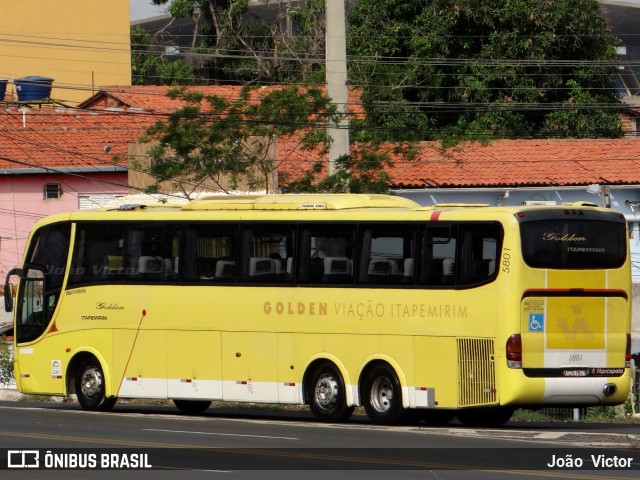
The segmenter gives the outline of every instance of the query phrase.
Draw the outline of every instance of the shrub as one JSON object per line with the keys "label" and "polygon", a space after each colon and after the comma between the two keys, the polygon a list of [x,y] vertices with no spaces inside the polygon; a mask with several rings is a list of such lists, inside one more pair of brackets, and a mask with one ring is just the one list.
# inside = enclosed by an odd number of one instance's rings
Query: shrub
{"label": "shrub", "polygon": [[0,385],[7,385],[13,383],[14,378],[13,375],[13,353],[11,348],[9,344],[4,341],[4,338],[0,338]]}

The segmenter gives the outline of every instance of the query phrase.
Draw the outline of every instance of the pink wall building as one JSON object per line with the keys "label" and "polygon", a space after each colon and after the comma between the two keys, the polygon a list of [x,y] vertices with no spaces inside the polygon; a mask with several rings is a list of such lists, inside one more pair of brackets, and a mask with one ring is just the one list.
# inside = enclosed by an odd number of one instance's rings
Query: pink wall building
{"label": "pink wall building", "polygon": [[80,208],[95,206],[100,201],[128,194],[126,170],[114,171],[114,167],[108,167],[111,171],[99,172],[70,172],[66,174],[12,174],[7,168],[0,177],[0,276],[4,276],[7,271],[21,263],[27,238],[34,223],[42,217],[60,212],[75,211]]}

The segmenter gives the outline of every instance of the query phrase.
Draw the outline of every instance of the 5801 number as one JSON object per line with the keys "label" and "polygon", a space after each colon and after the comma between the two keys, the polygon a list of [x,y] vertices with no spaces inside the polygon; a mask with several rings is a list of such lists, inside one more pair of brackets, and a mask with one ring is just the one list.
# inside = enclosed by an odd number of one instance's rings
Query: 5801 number
{"label": "5801 number", "polygon": [[510,249],[505,248],[503,251],[502,260],[502,271],[506,273],[510,273],[510,264],[511,264],[510,260],[511,256],[510,253]]}

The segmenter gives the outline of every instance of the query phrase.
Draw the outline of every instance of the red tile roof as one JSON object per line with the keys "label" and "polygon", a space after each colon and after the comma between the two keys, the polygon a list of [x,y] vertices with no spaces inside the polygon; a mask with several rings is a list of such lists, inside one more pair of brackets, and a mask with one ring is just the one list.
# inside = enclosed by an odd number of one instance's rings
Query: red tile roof
{"label": "red tile roof", "polygon": [[[77,108],[92,109],[110,108],[131,109],[139,109],[149,112],[172,112],[185,105],[183,101],[167,97],[169,91],[179,87],[155,86],[109,86],[102,88],[93,96],[80,104]],[[213,86],[191,87],[187,90],[199,91],[207,95],[215,95],[225,98],[229,101],[237,99],[242,87],[229,85]]]}
{"label": "red tile roof", "polygon": [[[184,101],[166,97],[168,92],[179,87],[157,86],[108,86],[101,88],[99,92],[80,104],[78,108],[92,109],[109,108],[134,109],[141,109],[145,111],[160,113],[172,112],[185,105]],[[244,86],[234,85],[210,85],[208,86],[199,86],[187,87],[187,91],[196,91],[208,95],[214,95],[224,98],[228,101],[235,101],[238,97]],[[351,91],[348,98],[349,111],[354,114],[362,114],[363,110],[360,101],[359,93]],[[278,85],[259,87],[256,92],[269,93],[284,87]]]}
{"label": "red tile roof", "polygon": [[[555,140],[498,140],[485,145],[476,142],[461,144],[445,152],[439,150],[440,144],[435,142],[422,142],[416,159],[403,158],[387,147],[394,164],[388,170],[391,186],[397,188],[477,188],[529,186],[568,186],[594,183],[611,184],[640,184],[640,141],[632,139],[559,139]],[[278,145],[279,172],[284,181],[297,178],[318,159],[317,155],[296,149],[294,145],[282,143]]]}
{"label": "red tile roof", "polygon": [[498,140],[485,145],[477,143],[467,143],[454,148],[447,154],[439,152],[436,144],[425,143],[417,160],[396,159],[394,166],[389,172],[394,186],[407,188],[426,187],[475,187],[583,185],[593,183],[612,184],[640,184],[640,141],[632,139],[555,139],[551,140]]}
{"label": "red tile roof", "polygon": [[[113,165],[113,155],[119,155],[125,160],[121,166],[126,166],[129,143],[135,143],[142,133],[145,127],[155,120],[147,114],[117,114],[110,112],[97,113],[73,109],[33,108],[20,111],[14,106],[0,109],[0,169],[33,168],[104,167]],[[110,146],[108,153],[104,151],[106,146]]]}
{"label": "red tile roof", "polygon": [[[640,141],[636,139],[622,139],[580,140],[500,140],[484,145],[477,143],[464,143],[445,152],[439,151],[437,143],[424,142],[416,159],[408,160],[390,152],[394,165],[389,170],[392,188],[420,188],[493,187],[582,185],[591,183],[612,184],[640,184]],[[159,114],[175,110],[182,104],[165,96],[169,87],[141,86],[137,87],[108,87],[84,103],[90,110],[41,108],[28,110],[24,115],[13,105],[0,110],[0,168],[45,167],[111,166],[113,155],[127,156],[128,143],[136,143],[145,127],[156,121]],[[297,178],[322,156],[317,153],[303,151],[292,141],[280,140],[277,149],[278,171],[283,182]],[[235,86],[193,87],[203,92],[234,98],[242,87]],[[117,105],[122,110],[98,109]],[[112,147],[107,155],[103,148],[108,145]]]}

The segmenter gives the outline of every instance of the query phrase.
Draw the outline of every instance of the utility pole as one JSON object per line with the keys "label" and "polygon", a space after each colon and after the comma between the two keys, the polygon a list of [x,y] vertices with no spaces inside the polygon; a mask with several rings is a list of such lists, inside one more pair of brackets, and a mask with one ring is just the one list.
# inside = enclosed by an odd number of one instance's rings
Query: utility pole
{"label": "utility pole", "polygon": [[348,96],[347,79],[346,42],[345,0],[326,0],[326,72],[327,94],[336,106],[342,118],[336,125],[327,128],[330,144],[327,173],[331,175],[335,173],[335,162],[338,158],[349,154],[349,121],[347,115]]}

